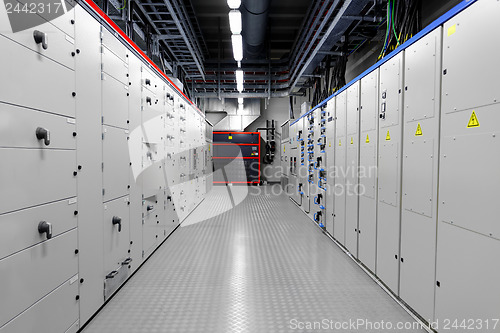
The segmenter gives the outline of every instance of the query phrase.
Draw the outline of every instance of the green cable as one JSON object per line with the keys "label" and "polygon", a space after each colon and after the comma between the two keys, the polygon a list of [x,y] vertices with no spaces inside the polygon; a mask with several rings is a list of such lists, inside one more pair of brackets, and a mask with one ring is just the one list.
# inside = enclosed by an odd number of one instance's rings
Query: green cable
{"label": "green cable", "polygon": [[124,0],[124,4],[122,8],[118,8],[118,10],[122,10],[125,9],[127,1],[128,0]]}
{"label": "green cable", "polygon": [[386,46],[390,24],[389,15],[389,8],[390,0],[388,2],[387,16],[386,21],[387,24],[386,29],[386,34],[384,40],[384,44],[382,49],[378,57],[378,59],[380,59],[386,47]]}
{"label": "green cable", "polygon": [[[394,19],[394,4],[393,2],[392,15],[392,25],[393,31],[397,41],[397,45],[396,47],[400,45],[399,37],[398,36],[395,28]],[[390,4],[390,0],[389,0],[389,2]]]}

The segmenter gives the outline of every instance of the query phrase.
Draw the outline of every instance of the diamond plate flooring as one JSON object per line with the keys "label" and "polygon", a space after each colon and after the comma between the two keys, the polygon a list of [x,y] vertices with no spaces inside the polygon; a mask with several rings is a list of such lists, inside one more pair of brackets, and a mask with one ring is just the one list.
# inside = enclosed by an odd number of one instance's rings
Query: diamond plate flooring
{"label": "diamond plate flooring", "polygon": [[[354,332],[386,332],[392,330],[378,327],[382,322],[391,324],[396,332],[424,332],[424,330],[395,329],[399,322],[410,326],[415,321],[328,238],[283,194],[277,194],[280,186],[248,187],[223,187],[215,188],[202,203],[86,327],[83,333],[170,332],[218,332],[326,332],[331,331]],[[360,324],[363,319],[366,325],[352,326],[354,321]]]}

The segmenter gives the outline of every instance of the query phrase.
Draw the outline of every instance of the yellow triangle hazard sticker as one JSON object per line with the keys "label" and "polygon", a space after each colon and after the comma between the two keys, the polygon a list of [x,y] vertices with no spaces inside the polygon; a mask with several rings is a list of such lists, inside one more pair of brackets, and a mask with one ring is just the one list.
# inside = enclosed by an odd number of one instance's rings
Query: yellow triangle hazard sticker
{"label": "yellow triangle hazard sticker", "polygon": [[468,124],[467,127],[467,128],[480,127],[480,125],[478,119],[474,110],[473,111]]}
{"label": "yellow triangle hazard sticker", "polygon": [[351,136],[351,145],[354,144],[353,138]]}
{"label": "yellow triangle hazard sticker", "polygon": [[370,143],[369,136],[368,134],[366,138],[366,143]]}
{"label": "yellow triangle hazard sticker", "polygon": [[341,146],[341,140],[339,140],[339,146]]}
{"label": "yellow triangle hazard sticker", "polygon": [[232,136],[229,136],[228,139],[231,140],[232,140]]}
{"label": "yellow triangle hazard sticker", "polygon": [[417,129],[415,135],[416,136],[421,136],[423,135],[420,123],[418,123]]}
{"label": "yellow triangle hazard sticker", "polygon": [[386,137],[386,141],[390,141],[391,139],[390,135],[390,131],[388,129]]}

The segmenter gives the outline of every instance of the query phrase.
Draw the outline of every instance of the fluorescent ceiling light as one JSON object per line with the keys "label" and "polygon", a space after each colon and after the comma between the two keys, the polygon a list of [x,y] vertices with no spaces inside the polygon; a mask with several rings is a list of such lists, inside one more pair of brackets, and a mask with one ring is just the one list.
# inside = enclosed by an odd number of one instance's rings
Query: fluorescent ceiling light
{"label": "fluorescent ceiling light", "polygon": [[229,17],[230,29],[232,33],[233,34],[237,35],[241,33],[242,29],[242,18],[241,14],[239,10],[231,10],[229,13]]}
{"label": "fluorescent ceiling light", "polygon": [[241,105],[244,103],[244,99],[240,97],[239,99],[238,97],[238,104],[242,104]]}
{"label": "fluorescent ceiling light", "polygon": [[232,39],[233,55],[235,60],[237,61],[241,61],[243,58],[243,43],[242,36],[238,34],[234,35],[232,35]]}
{"label": "fluorescent ceiling light", "polygon": [[236,9],[240,7],[241,3],[241,0],[227,0],[227,2],[228,6],[232,9]]}
{"label": "fluorescent ceiling light", "polygon": [[238,110],[240,113],[241,115],[243,113],[244,109],[244,108],[243,104],[239,104]]}
{"label": "fluorescent ceiling light", "polygon": [[237,88],[238,92],[242,92],[244,90],[243,83],[240,84],[239,82],[237,85]]}

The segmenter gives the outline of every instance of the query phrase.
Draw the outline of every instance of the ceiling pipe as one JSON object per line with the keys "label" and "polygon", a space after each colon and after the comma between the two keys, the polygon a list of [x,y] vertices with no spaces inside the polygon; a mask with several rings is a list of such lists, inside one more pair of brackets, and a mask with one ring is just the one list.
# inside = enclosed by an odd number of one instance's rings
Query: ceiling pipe
{"label": "ceiling pipe", "polygon": [[245,45],[244,51],[248,56],[248,58],[257,58],[264,50],[267,22],[269,14],[270,0],[243,0],[240,10],[242,12],[243,28],[242,32]]}

